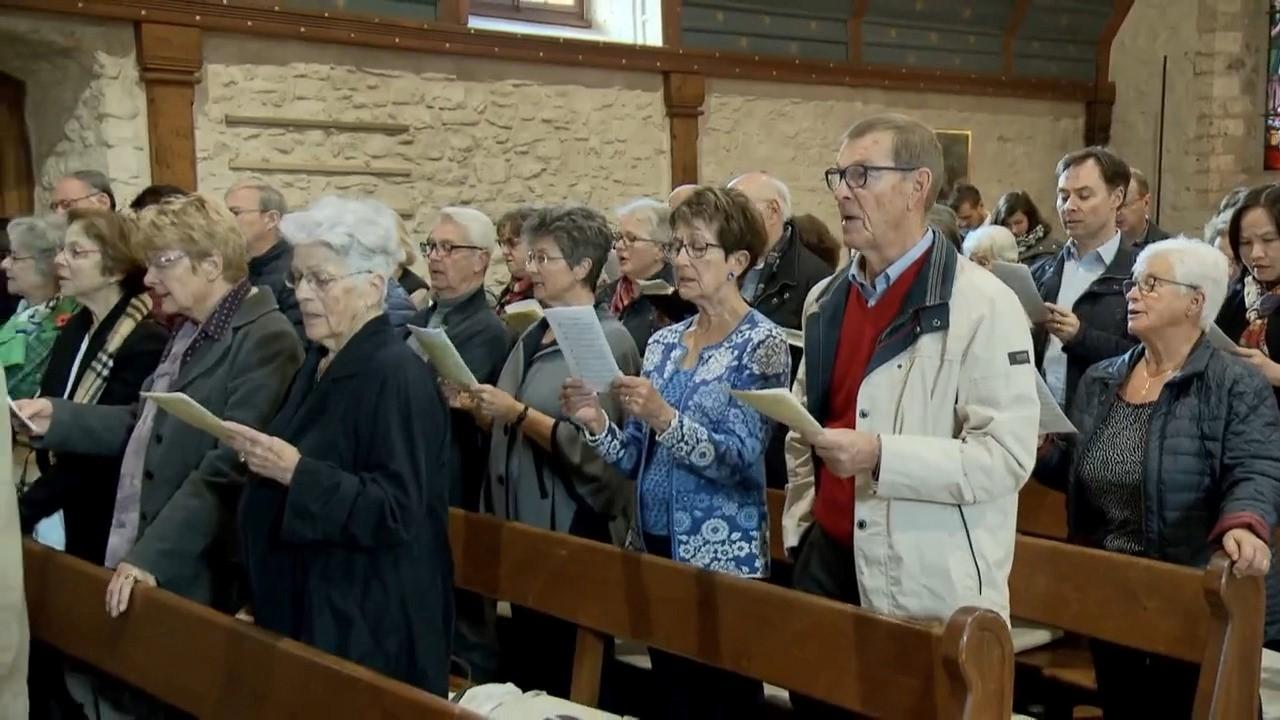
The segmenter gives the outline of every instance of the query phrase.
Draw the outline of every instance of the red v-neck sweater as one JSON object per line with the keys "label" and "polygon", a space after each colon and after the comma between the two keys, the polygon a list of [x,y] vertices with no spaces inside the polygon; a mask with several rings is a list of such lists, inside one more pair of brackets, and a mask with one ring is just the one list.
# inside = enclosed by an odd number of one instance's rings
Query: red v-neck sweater
{"label": "red v-neck sweater", "polygon": [[[857,286],[850,286],[836,352],[829,391],[827,428],[857,429],[857,396],[879,338],[897,316],[907,293],[930,254],[925,253],[894,281],[873,306],[869,307]],[[854,507],[854,478],[841,478],[832,473],[825,464],[819,470],[817,494],[813,510],[814,521],[831,537],[848,546],[853,545]]]}

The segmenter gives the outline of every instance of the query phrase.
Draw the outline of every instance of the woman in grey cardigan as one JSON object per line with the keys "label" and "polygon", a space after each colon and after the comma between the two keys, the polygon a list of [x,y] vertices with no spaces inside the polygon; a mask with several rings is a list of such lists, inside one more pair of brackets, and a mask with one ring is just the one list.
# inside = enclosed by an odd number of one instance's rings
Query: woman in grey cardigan
{"label": "woman in grey cardigan", "polygon": [[[628,524],[632,493],[628,482],[599,457],[561,411],[560,392],[570,370],[545,319],[534,324],[519,339],[503,367],[496,386],[481,386],[459,399],[473,403],[482,427],[491,427],[489,476],[482,492],[482,509],[498,517],[605,542],[622,543]],[[527,266],[536,299],[546,307],[593,306],[597,281],[612,243],[612,233],[604,216],[585,207],[539,209],[522,227],[529,249]],[[567,694],[574,639],[573,628],[520,608],[513,608],[514,650],[524,656],[515,663],[516,683],[526,690],[539,689],[561,696]],[[615,319],[602,312],[601,323],[618,366],[624,374],[637,374],[641,360],[630,333]],[[602,398],[605,412],[618,423],[623,415],[615,397]]]}
{"label": "woman in grey cardigan", "polygon": [[[56,452],[111,455],[125,447],[104,564],[116,570],[106,597],[107,611],[116,616],[126,609],[135,584],[158,585],[193,600],[228,610],[235,606],[228,593],[235,586],[231,543],[225,532],[230,526],[243,475],[234,452],[207,434],[158,409],[152,401],[126,406],[85,405],[51,397],[21,402],[19,410],[32,421],[46,448]],[[259,428],[273,416],[302,358],[300,343],[289,321],[281,314],[271,293],[248,284],[245,246],[230,212],[198,195],[168,200],[139,213],[135,243],[148,259],[147,285],[154,291],[164,312],[185,317],[153,375],[143,384],[143,391],[184,393],[219,417]]]}

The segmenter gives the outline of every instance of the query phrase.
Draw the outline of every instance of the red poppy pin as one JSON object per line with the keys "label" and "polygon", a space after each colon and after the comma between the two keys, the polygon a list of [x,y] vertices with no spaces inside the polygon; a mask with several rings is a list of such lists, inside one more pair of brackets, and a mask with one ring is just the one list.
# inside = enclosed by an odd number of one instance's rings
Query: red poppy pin
{"label": "red poppy pin", "polygon": [[59,328],[63,328],[68,323],[71,316],[68,312],[57,316],[56,316],[54,321],[55,327]]}

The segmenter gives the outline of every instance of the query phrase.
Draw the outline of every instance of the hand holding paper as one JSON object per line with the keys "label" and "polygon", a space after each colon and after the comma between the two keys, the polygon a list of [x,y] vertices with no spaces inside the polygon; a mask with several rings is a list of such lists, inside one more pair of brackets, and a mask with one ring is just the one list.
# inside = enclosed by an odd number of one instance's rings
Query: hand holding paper
{"label": "hand holding paper", "polygon": [[731,395],[769,418],[794,430],[807,438],[811,438],[822,432],[823,428],[808,412],[787,388],[770,388],[759,390],[730,390]]}
{"label": "hand holding paper", "polygon": [[409,329],[419,346],[431,361],[441,378],[460,387],[468,389],[477,386],[478,382],[463,360],[445,331],[439,328],[431,329],[409,326]]}
{"label": "hand holding paper", "polygon": [[570,376],[580,378],[596,392],[605,392],[609,390],[614,379],[622,375],[594,308],[590,306],[572,306],[568,307],[546,308],[545,314],[570,370]]}
{"label": "hand holding paper", "polygon": [[222,421],[205,408],[184,393],[178,392],[142,392],[142,397],[153,402],[161,409],[178,419],[225,442],[232,438],[232,433],[223,425]]}
{"label": "hand holding paper", "polygon": [[[10,414],[19,421],[22,429],[32,436],[38,436],[43,435],[45,431],[41,430],[33,420],[25,414],[21,410],[11,397],[8,401]],[[47,423],[44,428],[47,430]]]}

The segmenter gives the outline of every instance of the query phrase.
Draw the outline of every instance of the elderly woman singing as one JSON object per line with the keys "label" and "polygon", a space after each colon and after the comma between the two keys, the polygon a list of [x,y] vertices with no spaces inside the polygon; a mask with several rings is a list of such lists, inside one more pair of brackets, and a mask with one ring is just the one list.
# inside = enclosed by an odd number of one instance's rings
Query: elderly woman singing
{"label": "elderly woman singing", "polygon": [[295,290],[311,349],[288,390],[282,409],[263,433],[241,424],[225,423],[235,435],[230,442],[252,474],[240,504],[240,537],[255,622],[259,625],[442,696],[446,693],[453,618],[452,566],[447,534],[448,486],[458,461],[450,449],[449,415],[435,379],[392,326],[384,311],[388,283],[400,257],[392,211],[377,202],[327,197],[282,220],[283,233],[295,250],[288,282]]}
{"label": "elderly woman singing", "polygon": [[[1082,378],[1070,415],[1080,434],[1044,443],[1035,477],[1067,492],[1069,536],[1076,542],[1117,552],[1202,568],[1219,548],[1234,561],[1236,574],[1269,575],[1268,640],[1280,633],[1269,543],[1276,525],[1280,494],[1280,416],[1265,377],[1241,360],[1214,348],[1203,334],[1223,302],[1228,281],[1227,261],[1217,249],[1198,241],[1176,238],[1147,245],[1135,263],[1132,279],[1126,281],[1129,331],[1142,343],[1124,355],[1093,365]],[[1190,717],[1199,667],[1100,642],[1092,647],[1104,714],[1108,717]]]}
{"label": "elderly woman singing", "polygon": [[[672,211],[673,241],[664,249],[673,266],[680,296],[698,308],[694,317],[656,332],[648,344],[641,377],[621,377],[612,388],[630,417],[622,427],[610,420],[596,395],[577,378],[566,381],[563,393],[564,411],[584,428],[587,442],[622,472],[637,480],[637,509],[634,527],[646,552],[712,570],[745,577],[763,577],[768,573],[764,457],[772,423],[731,396],[729,391],[785,387],[790,376],[790,354],[782,331],[744,301],[740,289],[741,278],[765,249],[765,229],[749,199],[739,191],[701,187]],[[750,717],[761,692],[760,683],[651,649],[653,665],[668,692],[662,717]]]}

